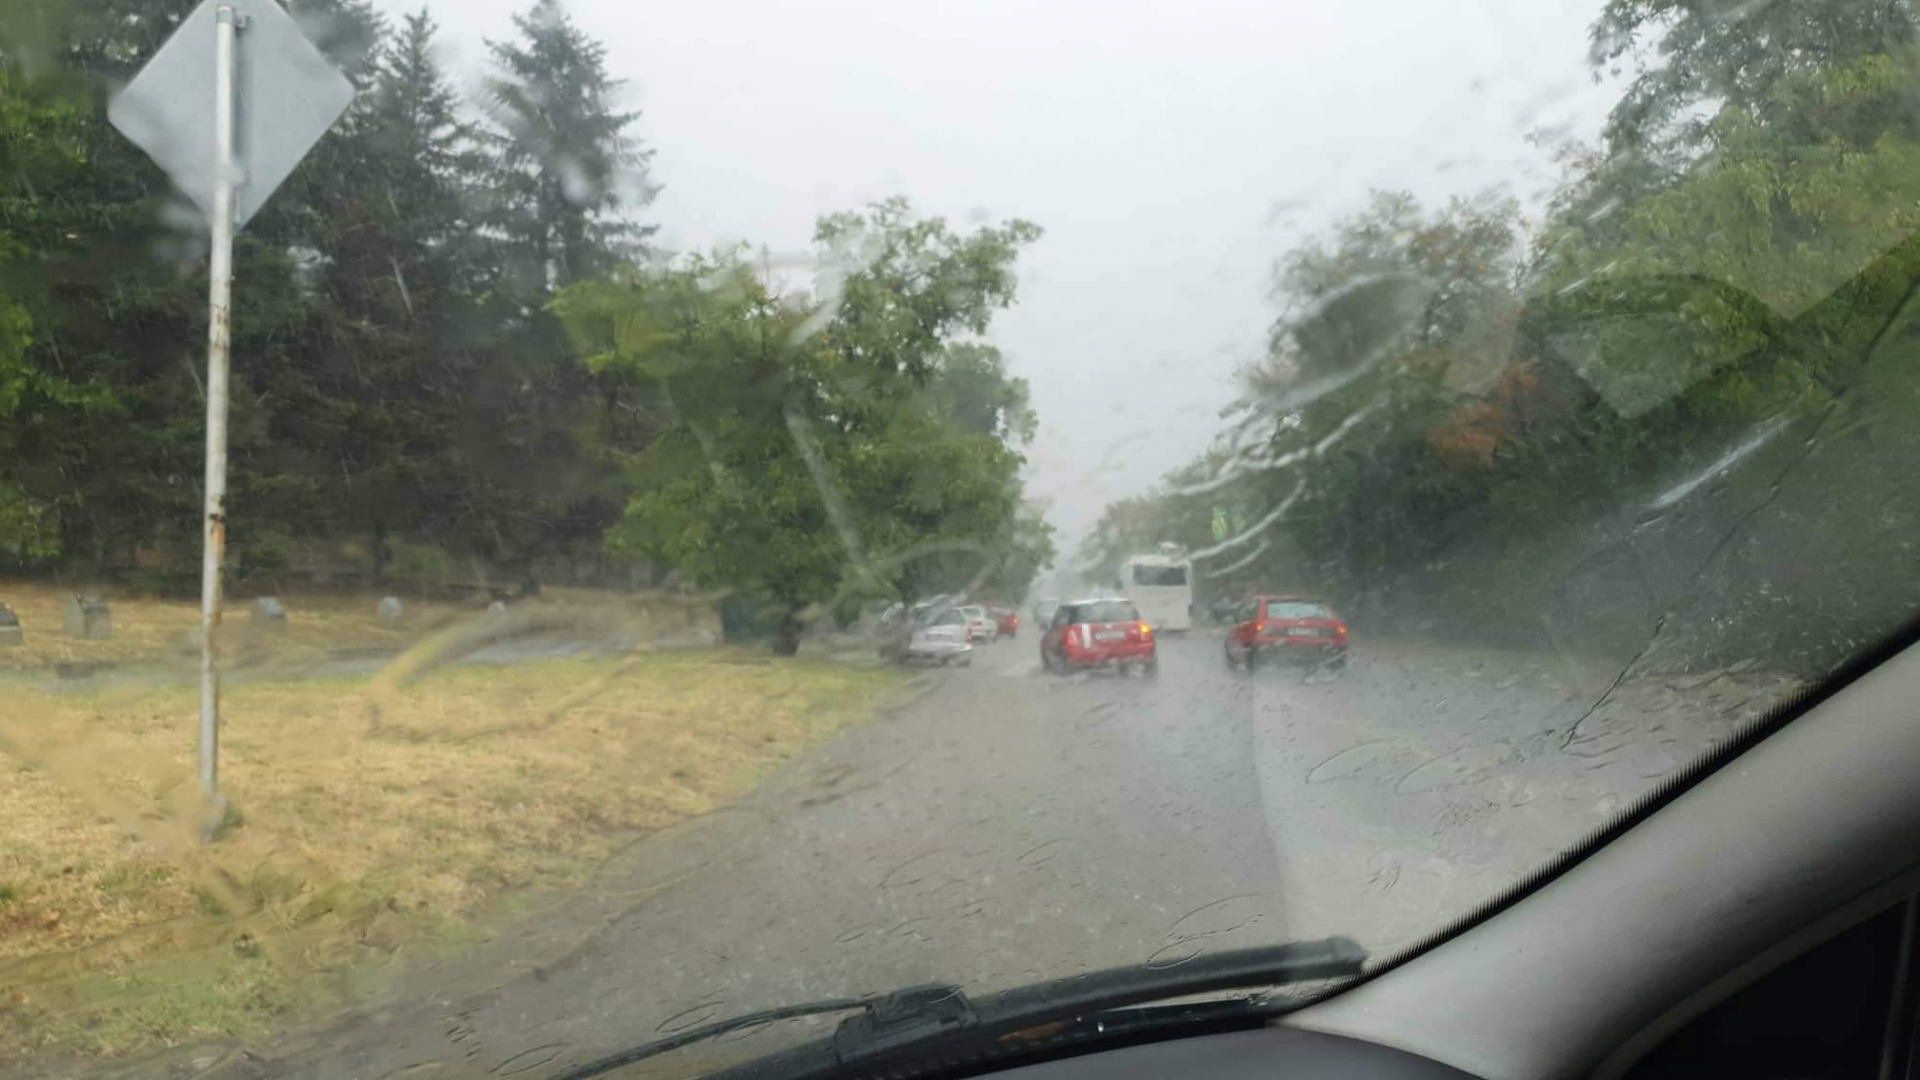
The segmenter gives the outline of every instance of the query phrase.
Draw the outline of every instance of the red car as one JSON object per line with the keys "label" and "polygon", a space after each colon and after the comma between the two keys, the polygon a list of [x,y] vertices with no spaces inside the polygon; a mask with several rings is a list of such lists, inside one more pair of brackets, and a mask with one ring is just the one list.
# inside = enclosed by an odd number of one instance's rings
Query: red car
{"label": "red car", "polygon": [[1343,669],[1348,662],[1349,630],[1343,619],[1330,606],[1308,597],[1281,595],[1257,597],[1244,603],[1225,642],[1225,658],[1229,668],[1243,665],[1249,669],[1273,659],[1296,659]]}
{"label": "red car", "polygon": [[1123,671],[1136,668],[1151,676],[1157,674],[1157,648],[1151,626],[1143,620],[1131,600],[1108,598],[1070,602],[1060,606],[1040,641],[1040,657],[1043,668],[1049,671],[1070,671],[1105,667]]}
{"label": "red car", "polygon": [[995,620],[999,636],[1008,638],[1017,637],[1021,620],[1017,609],[1010,605],[995,603],[987,604],[988,615]]}

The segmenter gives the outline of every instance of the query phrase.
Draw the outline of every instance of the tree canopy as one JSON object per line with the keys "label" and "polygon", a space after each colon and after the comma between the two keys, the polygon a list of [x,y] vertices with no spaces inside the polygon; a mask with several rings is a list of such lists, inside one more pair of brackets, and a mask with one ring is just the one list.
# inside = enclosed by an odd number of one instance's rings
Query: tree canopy
{"label": "tree canopy", "polygon": [[1039,231],[1022,221],[962,235],[892,199],[862,212],[827,217],[817,235],[829,252],[822,290],[780,293],[742,249],[694,257],[565,290],[554,302],[598,376],[616,381],[645,400],[657,432],[625,461],[630,496],[611,543],[709,581],[771,596],[794,611],[877,596],[909,598],[1024,567],[1025,580],[998,583],[1021,592],[1051,550],[1044,527],[1021,516],[1020,456],[1007,440],[1032,430],[1024,387],[1006,378],[998,352],[965,336],[985,331],[992,311],[1015,300],[1011,263]]}
{"label": "tree canopy", "polygon": [[[739,251],[674,258],[651,248],[652,151],[598,43],[553,0],[536,0],[489,49],[480,99],[465,102],[436,58],[438,28],[423,9],[389,22],[363,0],[300,0],[289,5],[358,88],[356,101],[237,240],[230,482],[232,573],[272,577],[345,560],[351,573],[388,578],[617,579],[668,574],[808,605],[1032,571],[1051,554],[1045,524],[1022,514],[1019,447],[1036,429],[1026,388],[982,334],[1015,295],[1014,259],[1039,229],[1019,221],[963,233],[895,198],[820,220],[821,270],[797,292],[769,280]],[[0,563],[182,586],[198,571],[205,251],[201,222],[152,163],[105,122],[105,103],[192,9],[192,0],[37,1],[0,30]]]}

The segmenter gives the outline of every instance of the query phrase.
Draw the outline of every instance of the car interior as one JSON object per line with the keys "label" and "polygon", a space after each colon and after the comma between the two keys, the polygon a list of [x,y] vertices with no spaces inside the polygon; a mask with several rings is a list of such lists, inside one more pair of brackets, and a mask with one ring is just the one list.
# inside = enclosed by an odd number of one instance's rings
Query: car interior
{"label": "car interior", "polygon": [[1551,866],[1420,947],[1372,962],[1361,983],[1255,1030],[1201,1035],[1012,1069],[1003,1075],[1034,1078],[1184,1076],[1595,1078],[1630,1080],[1673,1077],[1902,1078],[1914,1076],[1916,926],[1920,912],[1920,652],[1912,630],[1776,710]]}

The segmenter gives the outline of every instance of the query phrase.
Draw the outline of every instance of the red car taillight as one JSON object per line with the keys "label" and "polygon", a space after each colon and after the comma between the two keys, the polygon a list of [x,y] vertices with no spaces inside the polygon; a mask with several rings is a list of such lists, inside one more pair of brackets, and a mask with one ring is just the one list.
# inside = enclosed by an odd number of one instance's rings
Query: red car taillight
{"label": "red car taillight", "polygon": [[1064,643],[1070,646],[1078,647],[1082,644],[1078,626],[1069,626],[1065,632],[1064,637]]}
{"label": "red car taillight", "polygon": [[1138,623],[1138,633],[1141,640],[1152,641],[1152,629],[1150,625],[1144,622]]}
{"label": "red car taillight", "polygon": [[1348,636],[1348,629],[1343,623],[1335,628],[1336,637],[1343,639]]}

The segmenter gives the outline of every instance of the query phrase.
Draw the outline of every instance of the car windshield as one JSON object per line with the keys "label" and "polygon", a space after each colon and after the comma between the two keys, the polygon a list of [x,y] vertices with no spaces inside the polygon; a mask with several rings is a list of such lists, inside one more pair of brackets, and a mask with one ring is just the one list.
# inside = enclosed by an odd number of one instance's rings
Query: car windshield
{"label": "car windshield", "polygon": [[[553,1076],[607,1053],[758,1010],[939,983],[979,995],[1130,965],[1144,986],[1225,950],[1344,935],[1384,963],[1463,923],[1920,613],[1920,19],[1913,0],[1574,0],[1021,3],[641,4],[623,0],[7,0],[0,21],[0,1061],[28,1075]],[[834,1031],[833,1012],[754,1024],[650,1062],[660,1076],[693,1076]]]}
{"label": "car windshield", "polygon": [[1331,611],[1321,604],[1304,601],[1286,601],[1272,600],[1265,603],[1264,616],[1269,619],[1281,620],[1298,619],[1327,619],[1335,617]]}

